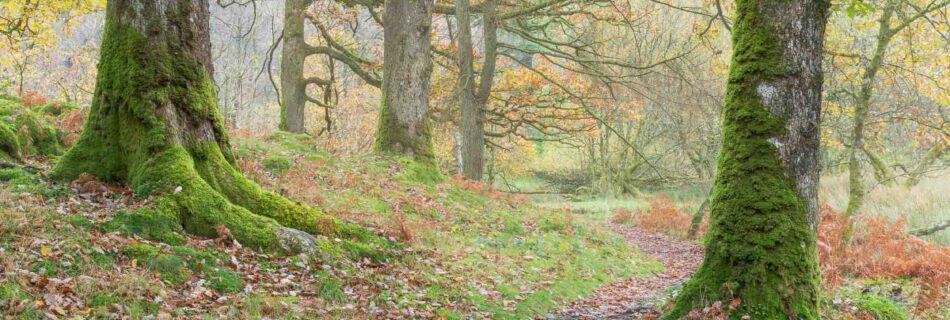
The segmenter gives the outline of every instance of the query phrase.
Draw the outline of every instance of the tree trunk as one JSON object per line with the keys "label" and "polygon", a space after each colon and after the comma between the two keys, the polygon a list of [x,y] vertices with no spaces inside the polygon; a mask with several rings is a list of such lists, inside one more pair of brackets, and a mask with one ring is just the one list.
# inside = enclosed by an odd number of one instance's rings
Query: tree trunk
{"label": "tree trunk", "polygon": [[384,70],[380,116],[376,144],[376,151],[408,156],[420,161],[434,163],[434,158],[428,114],[429,95],[432,66],[430,43],[432,0],[387,0],[385,4],[384,19]]}
{"label": "tree trunk", "polygon": [[822,78],[821,69],[823,38],[829,2],[808,0],[768,1],[745,0],[737,2],[733,39],[733,53],[723,114],[723,137],[711,206],[711,214],[704,261],[676,299],[673,309],[663,316],[668,319],[682,319],[692,310],[700,310],[716,301],[723,301],[723,306],[738,303],[729,318],[738,319],[746,315],[754,319],[818,319],[818,272],[816,246],[819,131]]}
{"label": "tree trunk", "polygon": [[213,237],[217,235],[216,227],[224,224],[243,245],[267,251],[316,253],[316,240],[307,234],[324,234],[346,239],[377,241],[375,237],[359,227],[343,223],[316,210],[302,206],[261,188],[237,170],[219,110],[213,85],[209,30],[209,9],[207,0],[113,0],[108,2],[94,99],[83,131],[77,143],[60,161],[53,173],[58,179],[72,179],[87,172],[105,181],[127,183],[138,196],[154,196],[155,213],[169,216],[179,220],[185,230],[197,235]]}
{"label": "tree trunk", "polygon": [[904,184],[904,187],[909,188],[918,184],[921,177],[933,163],[937,159],[945,152],[945,144],[938,141],[928,152],[912,171],[908,173],[908,177]]}
{"label": "tree trunk", "polygon": [[458,80],[462,123],[463,140],[462,144],[463,172],[466,179],[480,181],[483,175],[484,167],[485,132],[484,128],[485,112],[493,80],[496,54],[496,29],[494,15],[494,0],[486,0],[484,4],[483,25],[485,59],[480,77],[480,82],[476,88],[473,63],[474,57],[469,6],[469,0],[457,0],[456,5],[456,15],[458,20],[459,72]]}
{"label": "tree trunk", "polygon": [[709,206],[711,197],[714,190],[710,189],[703,201],[691,220],[690,226],[687,235],[687,239],[691,240],[696,239],[701,224],[706,214],[706,211]]}
{"label": "tree trunk", "polygon": [[478,181],[482,179],[484,164],[484,115],[475,102],[474,70],[473,63],[474,57],[471,30],[471,26],[468,0],[456,0],[456,15],[458,23],[458,35],[459,65],[458,82],[463,140],[461,145],[462,149],[463,176],[467,179]]}
{"label": "tree trunk", "polygon": [[852,129],[852,138],[849,159],[849,201],[846,211],[847,216],[855,214],[863,204],[865,192],[863,185],[862,170],[859,155],[864,152],[864,129],[871,103],[876,75],[883,63],[887,47],[894,34],[890,27],[891,17],[894,11],[894,2],[889,2],[882,11],[882,15],[879,21],[879,30],[875,50],[870,60],[869,64],[862,77],[861,86],[856,99],[855,112]]}
{"label": "tree trunk", "polygon": [[896,178],[896,176],[892,169],[879,157],[873,152],[869,150],[865,146],[864,152],[867,156],[875,171],[875,177],[878,182],[887,186],[893,186]]}
{"label": "tree trunk", "polygon": [[281,54],[280,70],[281,91],[280,122],[279,129],[295,133],[305,133],[305,126],[306,85],[303,77],[304,65],[307,54],[307,46],[304,35],[304,12],[311,0],[289,0],[285,2],[284,16],[283,44]]}

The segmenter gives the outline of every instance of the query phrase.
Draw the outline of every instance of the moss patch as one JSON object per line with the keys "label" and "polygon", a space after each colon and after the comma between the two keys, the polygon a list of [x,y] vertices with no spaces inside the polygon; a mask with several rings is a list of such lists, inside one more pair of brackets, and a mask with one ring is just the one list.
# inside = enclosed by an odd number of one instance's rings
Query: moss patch
{"label": "moss patch", "polygon": [[183,230],[177,218],[173,216],[164,215],[152,210],[146,208],[142,208],[132,211],[124,211],[119,213],[109,222],[102,226],[104,230],[112,232],[119,232],[125,235],[139,235],[147,239],[158,241],[170,244],[181,244],[185,242],[185,237],[181,234]]}

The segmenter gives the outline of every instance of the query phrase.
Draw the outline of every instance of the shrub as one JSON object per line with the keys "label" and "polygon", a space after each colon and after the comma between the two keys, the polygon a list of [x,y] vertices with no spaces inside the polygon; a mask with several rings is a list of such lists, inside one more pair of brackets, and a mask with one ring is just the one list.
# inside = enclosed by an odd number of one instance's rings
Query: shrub
{"label": "shrub", "polygon": [[823,205],[820,211],[821,221],[818,236],[819,257],[824,281],[833,287],[841,283],[843,273],[866,279],[885,279],[916,278],[921,285],[916,307],[920,310],[938,307],[941,302],[946,301],[945,289],[950,283],[950,271],[946,268],[950,263],[950,248],[912,236],[907,233],[906,218],[902,217],[893,222],[882,216],[874,217],[866,216],[848,217]]}
{"label": "shrub", "polygon": [[661,194],[650,199],[649,207],[648,211],[644,212],[638,211],[637,218],[638,225],[645,230],[664,233],[676,237],[683,238],[687,235],[692,217],[674,205],[671,199]]}
{"label": "shrub", "polygon": [[625,208],[616,208],[611,218],[611,222],[618,224],[629,224],[634,222],[634,217],[632,213]]}

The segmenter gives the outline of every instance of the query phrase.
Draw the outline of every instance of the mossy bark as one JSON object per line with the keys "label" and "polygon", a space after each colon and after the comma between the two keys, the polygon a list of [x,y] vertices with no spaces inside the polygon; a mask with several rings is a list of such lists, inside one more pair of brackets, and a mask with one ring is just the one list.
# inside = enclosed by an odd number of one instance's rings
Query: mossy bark
{"label": "mossy bark", "polygon": [[243,245],[270,251],[309,251],[298,244],[314,241],[286,228],[291,228],[348,239],[355,237],[369,240],[372,236],[366,232],[262,189],[235,169],[227,134],[217,106],[211,76],[212,72],[207,0],[117,0],[108,2],[97,80],[92,106],[83,131],[75,146],[65,154],[54,170],[54,178],[72,179],[85,172],[109,182],[126,182],[138,196],[157,196],[156,207],[158,212],[178,219],[186,231],[202,236],[216,236],[216,226],[224,224]]}
{"label": "mossy bark", "polygon": [[279,129],[295,133],[305,133],[305,126],[306,84],[303,77],[305,59],[308,54],[304,31],[304,12],[312,0],[289,0],[285,2],[284,15],[283,45],[282,47],[280,69],[281,93],[280,120]]}
{"label": "mossy bark", "polygon": [[863,205],[865,192],[860,154],[864,153],[865,147],[865,127],[869,113],[877,74],[883,65],[888,46],[895,33],[891,29],[891,19],[894,13],[896,2],[887,2],[883,9],[878,23],[879,27],[874,52],[861,78],[861,87],[856,97],[848,164],[849,174],[849,200],[846,212],[849,216],[857,213]]}
{"label": "mossy bark", "polygon": [[432,68],[430,34],[431,30],[432,0],[412,0],[398,1],[390,0],[385,2],[384,23],[384,77],[382,85],[382,92],[380,116],[376,141],[376,151],[407,156],[423,162],[434,163],[434,157],[428,113],[430,84]]}
{"label": "mossy bark", "polygon": [[663,318],[682,319],[691,311],[722,301],[725,309],[734,301],[739,304],[730,313],[730,318],[739,319],[746,315],[754,319],[818,319],[818,273],[816,247],[818,162],[821,85],[821,54],[828,2],[801,0],[778,1],[740,0],[737,4],[737,14],[733,31],[733,54],[723,115],[723,141],[718,159],[717,175],[711,202],[711,214],[704,261],[675,300],[674,306]]}

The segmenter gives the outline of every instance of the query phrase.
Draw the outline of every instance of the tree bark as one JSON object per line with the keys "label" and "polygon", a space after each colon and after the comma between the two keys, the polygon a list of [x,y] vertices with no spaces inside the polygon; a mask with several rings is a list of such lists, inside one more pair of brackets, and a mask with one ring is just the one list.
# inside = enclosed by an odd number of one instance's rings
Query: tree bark
{"label": "tree bark", "polygon": [[875,177],[878,182],[887,186],[893,186],[896,178],[896,176],[892,169],[878,156],[872,151],[868,150],[865,145],[864,151],[873,167],[875,171]]}
{"label": "tree bark", "polygon": [[463,175],[466,179],[478,181],[482,178],[484,165],[483,161],[484,153],[484,115],[475,102],[474,70],[473,63],[474,58],[468,0],[456,0],[456,15],[458,23],[458,48],[459,62],[458,85],[463,140],[461,146]]}
{"label": "tree bark", "polygon": [[430,126],[428,116],[430,83],[432,68],[430,36],[431,28],[432,0],[386,0],[384,15],[384,72],[382,88],[382,99],[376,144],[376,151],[407,156],[423,162],[434,162]]}
{"label": "tree bark", "polygon": [[90,112],[83,131],[75,146],[61,159],[54,170],[54,177],[66,180],[87,172],[107,182],[125,182],[140,196],[155,196],[153,211],[178,220],[186,231],[202,236],[217,237],[216,226],[225,225],[238,241],[247,246],[267,251],[316,253],[317,240],[308,234],[322,234],[361,241],[353,246],[372,252],[362,241],[376,242],[377,238],[362,228],[341,222],[314,209],[302,206],[261,188],[237,170],[217,103],[212,78],[209,29],[209,9],[207,0],[112,0],[107,3],[105,28],[102,40],[96,87]]}
{"label": "tree bark", "polygon": [[849,157],[849,201],[846,211],[846,215],[853,215],[860,209],[863,203],[865,193],[863,182],[861,161],[859,155],[864,152],[864,129],[869,111],[877,73],[883,64],[887,48],[894,34],[890,27],[891,19],[894,9],[894,2],[889,2],[884,8],[879,23],[879,27],[875,50],[862,77],[860,89],[856,97],[855,114],[853,120],[851,145]]}
{"label": "tree bark", "polygon": [[808,0],[775,1],[743,0],[737,2],[735,24],[733,30],[733,53],[723,114],[723,138],[719,156],[704,260],[677,298],[671,311],[663,316],[667,319],[683,319],[691,310],[701,310],[718,300],[725,306],[737,303],[729,318],[738,319],[747,315],[754,319],[818,319],[818,272],[816,247],[819,122],[822,82],[821,57],[829,2]]}
{"label": "tree bark", "polygon": [[933,163],[935,161],[942,156],[946,149],[945,144],[941,142],[937,142],[920,161],[912,171],[908,173],[908,178],[905,180],[904,187],[909,188],[918,184],[921,177]]}
{"label": "tree bark", "polygon": [[283,44],[281,54],[280,70],[281,91],[280,120],[279,129],[295,133],[305,133],[305,124],[306,86],[303,75],[305,60],[308,54],[304,34],[304,12],[311,0],[289,0],[285,2],[284,16]]}
{"label": "tree bark", "polygon": [[484,127],[485,115],[485,110],[489,98],[493,80],[497,47],[495,17],[494,0],[486,0],[483,4],[484,61],[478,83],[476,87],[473,63],[474,59],[474,54],[471,31],[471,17],[468,0],[457,0],[456,5],[456,15],[458,20],[459,70],[459,77],[458,81],[463,139],[462,146],[463,174],[466,179],[478,181],[482,180],[484,168],[485,131]]}

